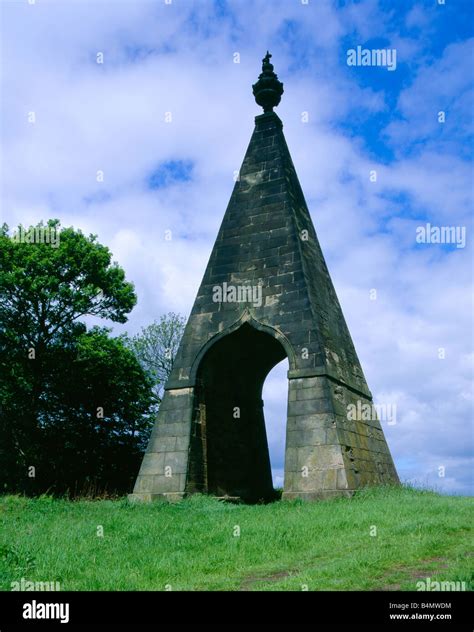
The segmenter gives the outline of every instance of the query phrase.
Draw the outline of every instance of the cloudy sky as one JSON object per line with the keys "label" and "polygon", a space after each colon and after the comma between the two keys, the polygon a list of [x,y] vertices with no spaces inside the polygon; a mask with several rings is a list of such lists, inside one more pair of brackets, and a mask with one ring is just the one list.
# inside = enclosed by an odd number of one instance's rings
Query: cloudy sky
{"label": "cloudy sky", "polygon": [[[272,0],[1,0],[2,144],[1,222],[27,225],[51,218],[98,235],[135,284],[139,300],[126,325],[114,329],[134,333],[167,311],[189,313],[253,128],[253,117],[260,112],[250,92],[268,47],[285,90],[278,112],[331,274],[375,402],[397,406],[396,424],[382,423],[401,479],[449,493],[472,494],[472,209],[473,5],[471,0],[378,1]],[[285,363],[275,367],[264,388],[267,423],[275,481],[282,483],[286,404]],[[348,65],[348,51],[358,48],[396,51],[396,67]],[[465,228],[465,243],[416,243],[417,227]]]}

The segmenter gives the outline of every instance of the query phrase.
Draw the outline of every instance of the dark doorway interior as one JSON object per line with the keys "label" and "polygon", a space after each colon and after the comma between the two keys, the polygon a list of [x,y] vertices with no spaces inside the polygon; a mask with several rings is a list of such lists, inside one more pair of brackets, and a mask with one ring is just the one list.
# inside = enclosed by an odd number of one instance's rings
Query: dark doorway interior
{"label": "dark doorway interior", "polygon": [[190,461],[186,491],[206,493],[221,497],[226,496],[249,502],[269,501],[275,498],[272,481],[270,462],[263,410],[262,389],[265,378],[271,369],[287,355],[279,340],[244,323],[239,329],[216,342],[201,360],[197,375],[194,414],[191,436]]}

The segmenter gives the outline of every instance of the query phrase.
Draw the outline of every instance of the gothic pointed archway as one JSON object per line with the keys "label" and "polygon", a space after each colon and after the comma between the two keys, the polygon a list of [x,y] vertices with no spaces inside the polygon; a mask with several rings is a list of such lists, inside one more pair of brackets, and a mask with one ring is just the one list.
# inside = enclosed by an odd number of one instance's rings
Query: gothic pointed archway
{"label": "gothic pointed archway", "polygon": [[262,397],[262,389],[266,377],[273,367],[286,357],[285,348],[275,337],[244,322],[239,328],[216,341],[202,357],[197,371],[194,399],[194,409],[190,441],[190,461],[186,486],[186,493],[201,492],[219,496],[237,497],[247,502],[270,501],[274,496]]}

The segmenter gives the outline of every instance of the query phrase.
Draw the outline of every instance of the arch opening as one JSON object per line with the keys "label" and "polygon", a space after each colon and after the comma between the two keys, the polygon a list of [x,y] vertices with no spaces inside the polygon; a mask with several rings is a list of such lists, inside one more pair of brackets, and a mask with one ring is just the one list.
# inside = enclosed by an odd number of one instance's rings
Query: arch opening
{"label": "arch opening", "polygon": [[273,478],[274,489],[282,490],[284,485],[284,479],[288,402],[288,377],[289,364],[286,357],[272,368],[265,380],[263,387],[263,394],[266,430]]}
{"label": "arch opening", "polygon": [[187,493],[206,493],[220,497],[237,498],[249,503],[262,501],[267,502],[275,499],[263,407],[262,392],[264,381],[271,369],[287,356],[283,345],[273,336],[246,323],[235,331],[224,336],[209,348],[201,360],[196,375],[196,380],[190,450],[190,458],[186,488]]}

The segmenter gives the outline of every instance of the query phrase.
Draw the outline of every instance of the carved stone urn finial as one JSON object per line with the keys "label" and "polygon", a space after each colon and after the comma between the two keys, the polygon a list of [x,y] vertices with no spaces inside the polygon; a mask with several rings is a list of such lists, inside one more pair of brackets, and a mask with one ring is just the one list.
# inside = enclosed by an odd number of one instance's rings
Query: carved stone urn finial
{"label": "carved stone urn finial", "polygon": [[270,112],[280,103],[281,97],[284,91],[283,87],[283,83],[279,81],[277,75],[273,72],[274,67],[270,62],[271,55],[268,51],[262,61],[262,72],[259,76],[258,80],[252,87],[256,102],[262,107],[265,113]]}

